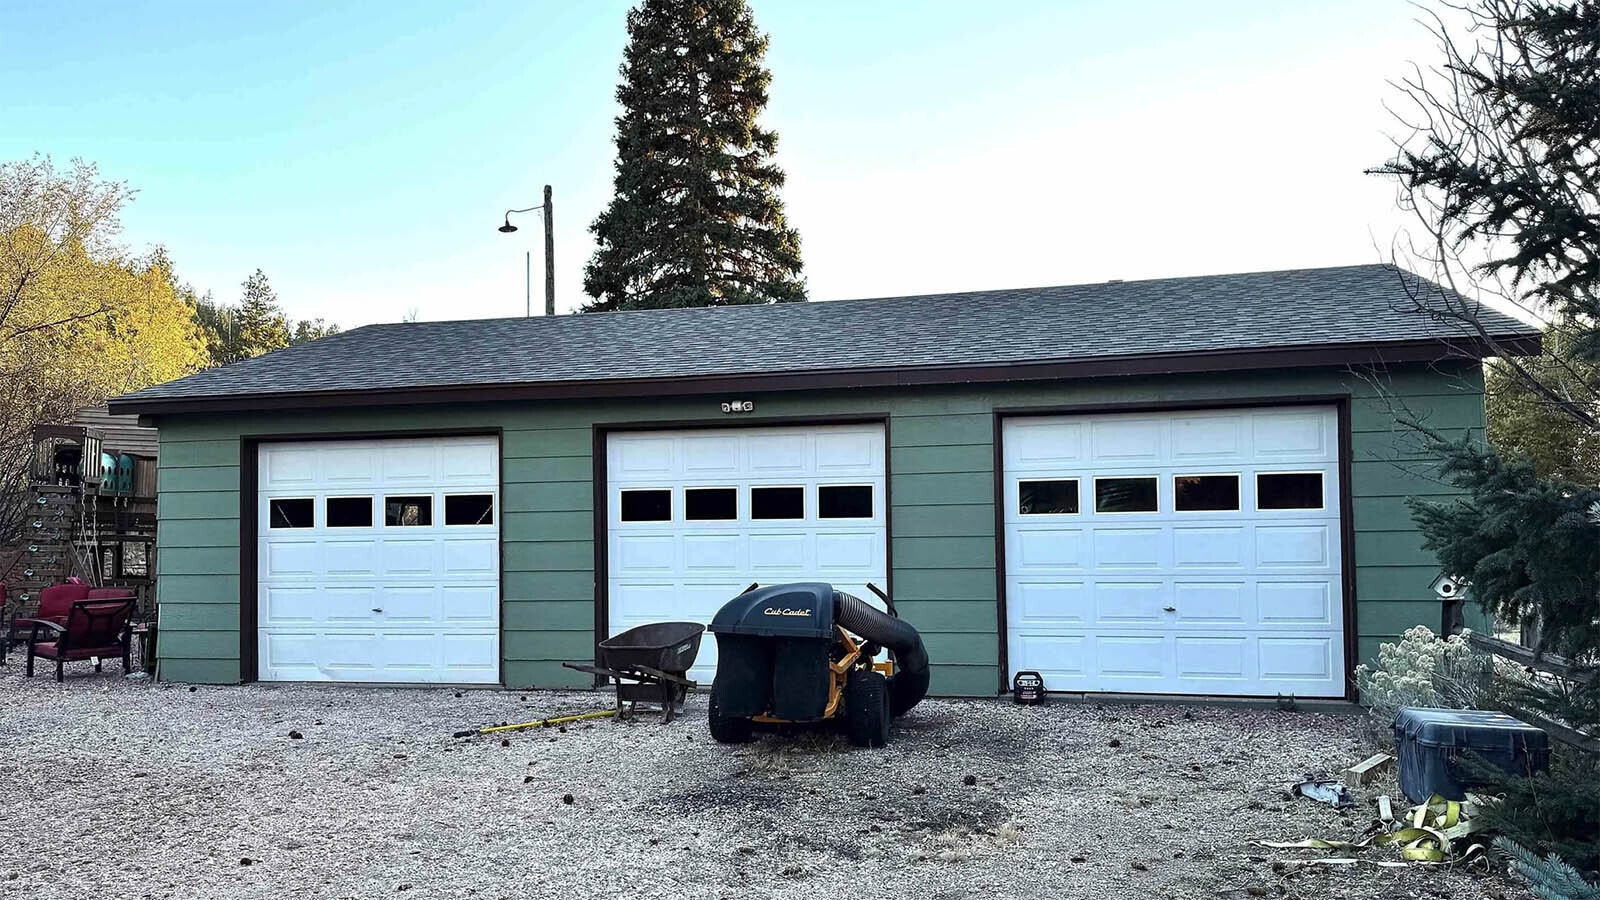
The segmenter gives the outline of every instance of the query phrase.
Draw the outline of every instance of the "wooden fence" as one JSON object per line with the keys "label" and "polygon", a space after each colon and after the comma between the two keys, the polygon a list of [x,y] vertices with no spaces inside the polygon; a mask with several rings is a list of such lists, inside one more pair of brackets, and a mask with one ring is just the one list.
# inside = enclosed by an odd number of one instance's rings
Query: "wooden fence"
{"label": "wooden fence", "polygon": [[[1579,667],[1559,655],[1537,652],[1524,646],[1493,637],[1471,632],[1469,640],[1473,647],[1542,673],[1580,684],[1591,684],[1597,676],[1595,670]],[[1536,712],[1507,704],[1502,704],[1503,711],[1544,730],[1551,736],[1568,744],[1592,753],[1600,753],[1600,737],[1576,729]]]}

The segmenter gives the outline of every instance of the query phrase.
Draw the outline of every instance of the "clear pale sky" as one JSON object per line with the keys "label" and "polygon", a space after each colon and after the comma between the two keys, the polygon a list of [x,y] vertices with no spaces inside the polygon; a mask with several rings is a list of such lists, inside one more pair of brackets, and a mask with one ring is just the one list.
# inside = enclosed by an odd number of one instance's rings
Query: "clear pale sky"
{"label": "clear pale sky", "polygon": [[[1388,80],[1435,56],[1410,4],[1397,0],[1302,3],[1283,0],[1057,0],[1050,2],[752,0],[759,26],[771,36],[772,94],[764,123],[778,131],[788,213],[801,234],[811,297],[817,300],[1377,262],[1399,223],[1390,186],[1361,172],[1386,156]],[[543,183],[555,186],[558,308],[580,304],[582,268],[593,247],[586,228],[610,197],[615,74],[626,39],[623,0],[500,0],[467,4],[420,2],[58,2],[0,0],[0,159],[82,156],[140,191],[125,217],[125,243],[137,252],[165,243],[185,280],[229,300],[252,269],[264,268],[293,316],[329,318],[346,327],[400,319],[413,307],[423,319],[521,315],[524,305],[523,251],[533,247],[535,308],[543,291],[538,218],[525,216],[512,237],[496,232],[504,208],[537,205]]]}

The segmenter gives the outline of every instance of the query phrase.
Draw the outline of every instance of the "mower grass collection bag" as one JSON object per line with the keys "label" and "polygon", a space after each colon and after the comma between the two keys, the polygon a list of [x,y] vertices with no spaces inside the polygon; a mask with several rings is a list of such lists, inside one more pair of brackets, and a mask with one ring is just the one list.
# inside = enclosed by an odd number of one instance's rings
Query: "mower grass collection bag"
{"label": "mower grass collection bag", "polygon": [[[715,740],[732,743],[750,740],[757,725],[838,722],[857,745],[881,746],[888,741],[890,719],[903,713],[921,699],[928,687],[928,659],[917,631],[891,613],[887,614],[825,583],[809,582],[755,587],[728,602],[714,617],[710,629],[718,641],[718,664],[709,707],[709,725]],[[875,662],[875,655],[887,648],[894,662]]]}

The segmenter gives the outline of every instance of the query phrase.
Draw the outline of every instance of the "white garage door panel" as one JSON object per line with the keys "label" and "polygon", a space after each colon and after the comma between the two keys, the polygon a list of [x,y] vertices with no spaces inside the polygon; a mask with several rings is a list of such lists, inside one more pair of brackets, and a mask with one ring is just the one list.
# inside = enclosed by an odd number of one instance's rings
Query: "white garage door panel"
{"label": "white garage door panel", "polygon": [[[1051,689],[1205,694],[1343,696],[1344,628],[1341,595],[1337,414],[1330,406],[1178,413],[1019,418],[1004,423],[1007,616],[1011,669],[1041,671]],[[1260,509],[1255,476],[1261,473],[1310,473],[1322,479],[1322,504],[1314,508]],[[1147,512],[1097,512],[1095,479],[1155,477],[1157,509]],[[1176,478],[1202,476],[1237,476],[1238,503],[1234,509],[1178,511]],[[1023,514],[1018,500],[1021,481],[1077,480],[1077,513]]]}
{"label": "white garage door panel", "polygon": [[[751,584],[809,580],[829,581],[845,591],[868,597],[867,583],[885,586],[887,576],[885,442],[881,425],[855,425],[806,428],[752,428],[613,434],[607,441],[608,575],[609,629],[614,634],[636,625],[665,620],[709,621],[720,607]],[[822,519],[818,505],[820,487],[844,485],[871,487],[873,504],[871,518]],[[803,517],[796,519],[754,519],[751,508],[752,488],[789,486],[803,491]],[[695,488],[733,489],[736,499],[735,518],[728,520],[690,520],[686,513],[686,491]],[[624,490],[667,490],[671,497],[671,519],[666,521],[622,521],[621,496]],[[714,672],[716,646],[710,637],[703,642],[693,677],[708,681]]]}
{"label": "white garage door panel", "polygon": [[1182,581],[1173,583],[1174,619],[1179,625],[1210,625],[1217,624],[1244,625],[1255,619],[1255,606],[1248,598],[1249,585],[1241,582],[1194,582]]}
{"label": "white garage door panel", "polygon": [[[499,543],[498,440],[484,437],[264,444],[260,450],[258,513],[258,643],[261,680],[459,683],[494,683],[499,681]],[[446,525],[446,497],[461,494],[490,496],[495,524]],[[432,520],[426,525],[386,525],[385,496],[427,497]],[[328,498],[371,498],[371,525],[339,528],[328,521]],[[270,527],[272,499],[310,499],[313,518],[294,527]]]}
{"label": "white garage door panel", "polygon": [[[370,583],[379,570],[379,552],[393,545],[381,544],[376,540],[364,538],[360,539],[330,539],[320,544],[323,564],[322,574],[331,580],[354,580]],[[292,574],[274,563],[272,570],[279,578]],[[306,545],[314,552],[317,545]]]}
{"label": "white garage door panel", "polygon": [[1238,526],[1219,526],[1211,527],[1189,526],[1176,526],[1173,532],[1174,555],[1173,564],[1177,568],[1198,569],[1241,569],[1246,563],[1243,552],[1245,528]]}

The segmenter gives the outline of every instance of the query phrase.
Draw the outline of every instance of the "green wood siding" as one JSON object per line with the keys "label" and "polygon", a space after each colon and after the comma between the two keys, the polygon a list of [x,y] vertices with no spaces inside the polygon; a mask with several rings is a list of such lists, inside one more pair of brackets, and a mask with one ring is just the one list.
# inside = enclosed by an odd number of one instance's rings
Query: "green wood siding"
{"label": "green wood siding", "polygon": [[239,448],[239,438],[219,439],[213,434],[188,436],[180,423],[171,424],[181,439],[163,442],[158,463],[159,525],[157,534],[158,676],[169,680],[211,683],[238,681],[240,672]]}
{"label": "green wood siding", "polygon": [[718,398],[427,406],[319,412],[168,417],[161,420],[159,576],[161,678],[224,683],[239,680],[239,455],[242,436],[498,428],[503,430],[503,673],[509,687],[583,686],[588,679],[559,665],[590,656],[594,637],[593,455],[595,426],[696,421],[751,427],[767,421],[848,416],[886,417],[888,422],[892,581],[905,618],[922,629],[934,663],[933,690],[942,694],[992,694],[1000,682],[994,502],[995,409],[1138,403],[1232,402],[1292,396],[1351,396],[1351,468],[1358,607],[1354,627],[1364,657],[1411,624],[1438,625],[1440,608],[1427,587],[1438,569],[1412,526],[1406,496],[1447,496],[1412,434],[1394,424],[1394,410],[1403,409],[1446,433],[1483,433],[1482,378],[1478,366],[1395,367],[1379,382],[1336,370],[1294,370],[985,386],[752,394],[757,413],[735,417],[720,415]]}

